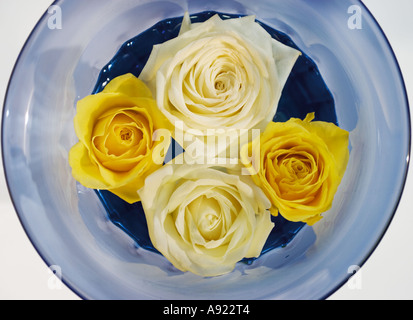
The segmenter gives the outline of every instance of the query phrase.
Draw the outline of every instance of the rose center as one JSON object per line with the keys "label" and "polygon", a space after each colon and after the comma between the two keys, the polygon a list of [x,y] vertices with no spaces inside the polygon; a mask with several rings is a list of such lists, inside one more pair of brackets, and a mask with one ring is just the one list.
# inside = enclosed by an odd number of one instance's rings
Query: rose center
{"label": "rose center", "polygon": [[198,229],[203,238],[208,241],[212,240],[216,240],[220,238],[222,227],[222,218],[220,214],[220,206],[216,199],[204,196],[201,199],[201,203],[198,209],[198,214],[197,212],[198,220]]}
{"label": "rose center", "polygon": [[120,156],[126,153],[132,149],[130,148],[137,148],[141,144],[143,137],[143,133],[136,123],[123,123],[125,124],[115,122],[109,126],[106,140],[105,145],[108,154],[111,154],[116,156]]}
{"label": "rose center", "polygon": [[236,79],[236,75],[234,71],[228,70],[222,70],[217,76],[214,81],[214,87],[216,91],[217,94],[224,93],[229,91],[238,87],[240,87],[240,84],[236,85],[237,81]]}
{"label": "rose center", "polygon": [[219,80],[215,82],[215,89],[219,91],[224,91],[226,87],[226,86],[225,82],[224,82],[220,80]]}
{"label": "rose center", "polygon": [[288,177],[293,180],[298,179],[304,179],[311,171],[311,164],[309,160],[310,159],[306,159],[299,155],[291,155],[288,157],[284,158],[283,162],[282,160],[282,165],[285,169],[285,171]]}
{"label": "rose center", "polygon": [[126,141],[132,140],[131,139],[131,138],[133,134],[133,133],[130,129],[126,128],[122,128],[120,131],[120,136],[121,140]]}

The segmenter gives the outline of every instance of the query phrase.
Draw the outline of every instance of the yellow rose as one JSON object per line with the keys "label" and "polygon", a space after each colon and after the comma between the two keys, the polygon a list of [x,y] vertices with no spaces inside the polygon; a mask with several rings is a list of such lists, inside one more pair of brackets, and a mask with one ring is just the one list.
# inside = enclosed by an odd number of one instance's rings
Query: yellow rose
{"label": "yellow rose", "polygon": [[[103,91],[97,94],[85,97],[77,103],[77,112],[74,119],[75,131],[79,141],[69,152],[69,163],[72,168],[72,176],[83,185],[88,188],[109,190],[131,204],[140,200],[137,191],[144,183],[144,178],[161,166],[170,142],[170,135],[171,125],[158,109],[150,91],[143,82],[131,74],[127,74],[117,77],[108,83]],[[159,138],[160,133],[164,139]]]}
{"label": "yellow rose", "polygon": [[[263,129],[274,117],[283,87],[297,59],[301,53],[297,50],[271,38],[270,34],[256,22],[254,16],[223,20],[217,15],[202,23],[191,23],[189,16],[186,12],[178,37],[154,46],[148,61],[139,77],[146,82],[156,98],[159,108],[176,128],[184,133],[174,136],[184,149],[194,142],[206,143],[207,137],[217,139],[224,134],[228,135],[231,144],[246,138],[240,136],[240,130]],[[218,154],[225,150],[217,149]]]}
{"label": "yellow rose", "polygon": [[150,238],[155,248],[159,251],[177,268],[182,271],[188,271],[201,276],[215,276],[227,273],[233,270],[235,264],[244,258],[258,257],[274,225],[271,221],[271,215],[268,210],[271,204],[260,188],[255,185],[250,176],[241,176],[234,172],[241,172],[232,168],[228,170],[224,167],[210,167],[206,165],[186,165],[167,164],[146,179],[145,185],[139,192],[147,221]]}
{"label": "yellow rose", "polygon": [[250,172],[255,183],[262,188],[273,204],[272,214],[277,215],[279,211],[283,217],[291,221],[303,221],[310,225],[321,219],[321,214],[330,209],[335,194],[346,169],[349,156],[348,141],[349,133],[331,123],[314,121],[314,113],[310,113],[304,120],[293,118],[284,123],[270,123],[259,138],[242,147],[241,154],[241,159]]}

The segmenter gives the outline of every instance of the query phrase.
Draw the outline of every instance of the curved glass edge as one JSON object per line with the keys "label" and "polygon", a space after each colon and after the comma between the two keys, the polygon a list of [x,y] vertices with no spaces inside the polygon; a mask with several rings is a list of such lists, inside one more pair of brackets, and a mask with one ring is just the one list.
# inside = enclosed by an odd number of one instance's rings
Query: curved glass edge
{"label": "curved glass edge", "polygon": [[[1,152],[3,172],[5,178],[5,182],[11,202],[20,224],[22,227],[28,239],[37,253],[49,269],[52,265],[49,260],[37,247],[35,243],[26,226],[25,226],[17,209],[17,206],[11,192],[10,184],[9,179],[7,173],[5,160],[4,153],[4,128],[5,116],[8,94],[14,74],[23,53],[26,49],[30,41],[36,33],[39,28],[48,15],[46,10],[39,19],[26,39],[16,59],[13,67],[7,84],[4,98],[2,106],[2,111],[1,125],[0,123],[1,139],[0,143],[1,145]],[[89,300],[71,285],[68,282],[62,274],[60,279],[63,284],[82,300]],[[58,5],[62,0],[54,0],[49,7],[54,5]]]}
{"label": "curved glass edge", "polygon": [[[410,109],[406,86],[402,72],[396,56],[390,42],[377,20],[362,0],[356,0],[356,2],[360,3],[363,8],[372,20],[385,41],[387,45],[398,73],[401,86],[403,90],[407,116],[406,123],[409,135],[407,139],[406,158],[403,177],[401,183],[399,186],[398,197],[393,209],[393,211],[380,235],[376,240],[376,242],[358,265],[361,268],[375,251],[388,229],[396,213],[405,188],[408,173],[410,165],[411,147],[412,138]],[[320,298],[320,300],[325,300],[342,287],[349,279],[354,274],[348,274],[337,286]]]}

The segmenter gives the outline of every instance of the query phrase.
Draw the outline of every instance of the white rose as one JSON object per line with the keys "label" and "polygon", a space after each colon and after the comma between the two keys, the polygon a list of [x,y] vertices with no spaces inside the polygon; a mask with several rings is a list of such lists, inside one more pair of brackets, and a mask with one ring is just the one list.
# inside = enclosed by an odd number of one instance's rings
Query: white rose
{"label": "white rose", "polygon": [[216,276],[232,271],[236,263],[244,258],[258,257],[274,225],[268,210],[271,204],[264,194],[252,181],[250,176],[241,176],[223,168],[211,167],[204,165],[184,165],[168,164],[146,178],[144,187],[138,191],[142,202],[147,221],[150,238],[155,248],[160,252],[178,269],[182,271],[189,271],[201,276]]}
{"label": "white rose", "polygon": [[[256,22],[254,16],[223,20],[217,15],[202,23],[191,24],[189,14],[185,13],[180,33],[176,38],[155,46],[140,76],[147,84],[156,98],[158,106],[172,124],[181,124],[184,134],[174,138],[185,148],[194,141],[191,136],[206,143],[206,136],[219,136],[223,134],[222,130],[232,130],[229,134],[231,141],[241,135],[238,130],[235,135],[234,130],[264,129],[275,115],[283,87],[300,52],[275,40]],[[221,129],[221,131],[211,131],[211,129]]]}

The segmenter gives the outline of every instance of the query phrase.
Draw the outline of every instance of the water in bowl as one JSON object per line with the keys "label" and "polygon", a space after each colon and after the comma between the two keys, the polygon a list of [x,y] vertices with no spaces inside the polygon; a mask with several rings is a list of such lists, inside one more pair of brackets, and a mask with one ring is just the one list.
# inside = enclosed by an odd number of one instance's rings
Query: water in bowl
{"label": "water in bowl", "polygon": [[[289,36],[262,23],[257,21],[272,37],[286,45],[300,50],[302,54],[298,59],[284,87],[277,111],[274,117],[274,121],[285,121],[292,117],[304,119],[307,113],[315,112],[315,120],[331,122],[338,126],[334,100],[321,75],[314,61],[298,48]],[[153,46],[171,39],[178,35],[183,17],[164,19],[135,37],[125,42],[116,54],[101,71],[92,94],[100,92],[111,79],[127,73],[131,73],[138,77],[149,57]],[[108,191],[104,190],[96,190],[97,195],[107,211],[108,219],[129,235],[135,242],[137,246],[154,252],[158,252],[151,243],[141,202],[130,204]],[[263,254],[273,249],[286,246],[298,233],[306,225],[301,222],[291,222],[279,215],[272,218],[275,226],[268,238],[261,254]],[[237,18],[242,16],[211,11],[191,15],[192,23],[205,21],[214,15],[219,14],[222,19]],[[171,157],[178,155],[183,150],[173,142],[169,153]],[[244,259],[243,262],[250,263],[256,259]]]}

